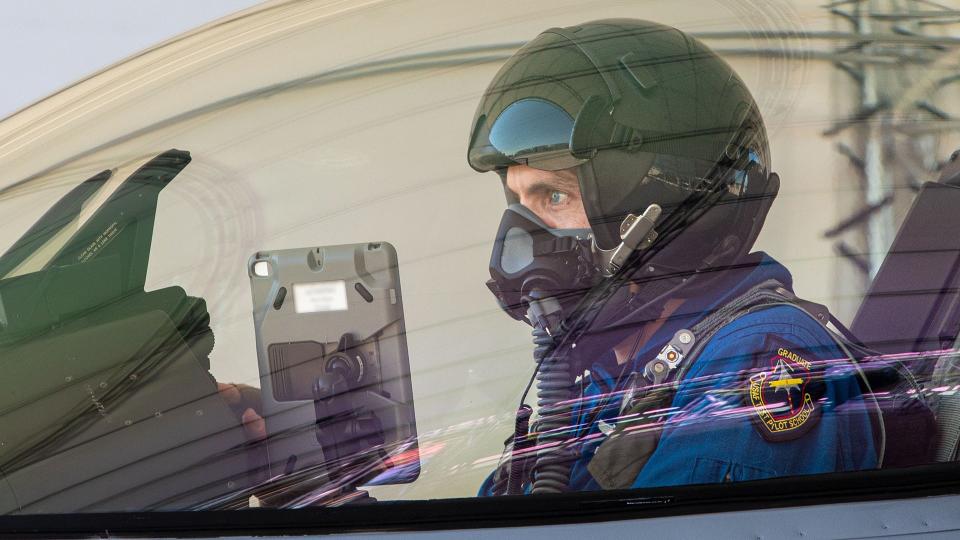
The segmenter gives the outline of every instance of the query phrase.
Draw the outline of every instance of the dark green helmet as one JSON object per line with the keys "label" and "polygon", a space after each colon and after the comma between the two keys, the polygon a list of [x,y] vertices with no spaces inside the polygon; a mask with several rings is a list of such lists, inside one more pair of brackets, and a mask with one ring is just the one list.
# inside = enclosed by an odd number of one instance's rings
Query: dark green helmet
{"label": "dark green helmet", "polygon": [[736,239],[734,251],[744,254],[752,245],[769,204],[741,204],[757,198],[771,199],[768,140],[755,100],[731,67],[700,42],[676,29],[646,21],[621,19],[595,21],[572,27],[549,29],[524,46],[502,67],[485,92],[474,118],[468,156],[469,164],[477,171],[503,170],[518,163],[549,171],[576,167],[584,204],[598,247],[609,250],[620,244],[619,227],[628,213],[639,214],[653,202],[663,208],[658,224],[672,223],[676,233],[696,228],[696,239],[684,234],[684,263],[697,264],[728,239]]}

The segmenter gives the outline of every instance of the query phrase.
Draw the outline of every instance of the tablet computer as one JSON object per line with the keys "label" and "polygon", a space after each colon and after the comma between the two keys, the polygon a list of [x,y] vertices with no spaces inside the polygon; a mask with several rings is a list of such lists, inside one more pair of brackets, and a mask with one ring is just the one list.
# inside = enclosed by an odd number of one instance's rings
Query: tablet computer
{"label": "tablet computer", "polygon": [[397,253],[386,241],[258,252],[249,260],[248,269],[251,282],[264,418],[266,427],[269,476],[273,478],[305,470],[322,471],[323,480],[352,486],[374,483],[402,483],[414,481],[419,472],[415,421]]}

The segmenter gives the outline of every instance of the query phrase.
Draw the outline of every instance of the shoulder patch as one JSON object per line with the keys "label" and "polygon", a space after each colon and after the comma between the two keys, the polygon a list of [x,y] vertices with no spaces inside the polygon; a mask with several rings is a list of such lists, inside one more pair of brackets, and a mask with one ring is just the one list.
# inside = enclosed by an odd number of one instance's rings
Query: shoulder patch
{"label": "shoulder patch", "polygon": [[797,349],[778,345],[770,339],[771,347],[761,355],[757,371],[749,380],[749,391],[748,398],[753,408],[755,424],[761,435],[769,442],[782,442],[796,439],[807,433],[817,422],[821,413],[819,405],[809,390],[814,376],[814,366]]}

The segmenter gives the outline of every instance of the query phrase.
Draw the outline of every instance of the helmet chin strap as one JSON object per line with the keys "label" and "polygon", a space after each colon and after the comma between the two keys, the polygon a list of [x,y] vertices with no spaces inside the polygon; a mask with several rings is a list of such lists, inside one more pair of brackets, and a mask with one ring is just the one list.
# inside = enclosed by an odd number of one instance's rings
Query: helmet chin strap
{"label": "helmet chin strap", "polygon": [[599,247],[594,238],[593,245],[594,252],[598,255],[602,272],[605,277],[610,277],[616,274],[634,251],[641,251],[649,248],[658,237],[658,232],[654,230],[655,224],[662,211],[660,206],[656,204],[650,204],[641,215],[629,214],[622,222],[619,230],[621,242],[617,247],[609,250],[604,250]]}

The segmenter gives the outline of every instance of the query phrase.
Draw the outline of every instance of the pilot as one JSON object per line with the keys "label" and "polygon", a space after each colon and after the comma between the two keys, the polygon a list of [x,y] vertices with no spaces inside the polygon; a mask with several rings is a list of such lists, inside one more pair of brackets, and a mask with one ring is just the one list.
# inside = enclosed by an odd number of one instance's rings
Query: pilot
{"label": "pilot", "polygon": [[490,262],[490,287],[507,314],[534,327],[538,412],[528,432],[525,420],[532,410],[524,405],[500,465],[479,490],[482,496],[742,481],[793,475],[869,469],[880,465],[884,443],[877,405],[855,361],[823,325],[830,318],[824,307],[795,298],[789,271],[764,252],[750,252],[780,183],[771,166],[766,131],[757,105],[740,77],[710,49],[677,29],[646,21],[617,19],[547,30],[520,49],[496,74],[479,103],[470,134],[468,161],[473,170],[498,173],[508,200]]}

